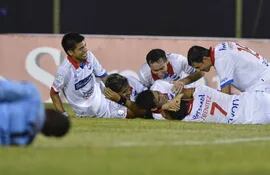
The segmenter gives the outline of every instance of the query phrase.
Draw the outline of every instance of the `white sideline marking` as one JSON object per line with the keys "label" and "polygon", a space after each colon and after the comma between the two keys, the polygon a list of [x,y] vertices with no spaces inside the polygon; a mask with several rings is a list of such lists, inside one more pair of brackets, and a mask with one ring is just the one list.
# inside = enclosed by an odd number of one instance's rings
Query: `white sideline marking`
{"label": "white sideline marking", "polygon": [[171,142],[169,141],[165,143],[163,142],[147,142],[143,143],[137,142],[120,142],[112,144],[111,147],[127,147],[146,146],[185,146],[183,145],[192,146],[197,146],[208,145],[227,144],[232,144],[248,142],[263,141],[270,141],[270,137],[254,137],[250,138],[240,138],[228,139],[203,141],[179,141]]}

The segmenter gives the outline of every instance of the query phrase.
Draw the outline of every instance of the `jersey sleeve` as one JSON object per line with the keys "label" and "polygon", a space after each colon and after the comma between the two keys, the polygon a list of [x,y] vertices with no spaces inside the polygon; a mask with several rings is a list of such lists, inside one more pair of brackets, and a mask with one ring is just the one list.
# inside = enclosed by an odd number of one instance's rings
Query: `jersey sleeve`
{"label": "jersey sleeve", "polygon": [[182,67],[184,72],[188,74],[192,74],[192,73],[196,72],[196,69],[189,65],[186,57],[184,57],[184,59],[182,61]]}
{"label": "jersey sleeve", "polygon": [[60,92],[65,86],[67,82],[67,77],[66,79],[67,74],[66,70],[65,70],[61,67],[60,67],[57,72],[55,76],[55,78],[53,82],[52,87],[53,88],[55,92]]}
{"label": "jersey sleeve", "polygon": [[162,80],[156,80],[152,86],[151,86],[150,90],[162,92],[161,93],[171,94],[172,93],[171,89],[173,88],[173,84],[170,83],[166,81]]}
{"label": "jersey sleeve", "polygon": [[221,56],[223,57],[219,60],[216,60],[215,69],[220,81],[220,85],[221,89],[233,83],[234,79],[233,80],[234,66],[235,66],[231,57],[227,56]]}
{"label": "jersey sleeve", "polygon": [[152,85],[151,82],[150,77],[151,71],[147,64],[144,64],[140,69],[138,73],[139,80],[144,86],[148,88]]}
{"label": "jersey sleeve", "polygon": [[135,89],[137,93],[139,93],[147,89],[138,79],[132,76],[126,76],[131,86]]}
{"label": "jersey sleeve", "polygon": [[97,58],[95,57],[93,53],[89,52],[90,56],[91,54],[92,59],[93,63],[92,61],[94,73],[96,77],[102,78],[106,76],[107,76],[107,72],[102,66],[99,62]]}
{"label": "jersey sleeve", "polygon": [[182,72],[185,72],[187,74],[191,74],[197,71],[196,70],[196,69],[191,66],[189,66],[187,59],[187,58],[179,54],[175,54],[171,53],[173,54],[168,54],[168,57],[171,63],[176,70],[178,75],[182,75]]}

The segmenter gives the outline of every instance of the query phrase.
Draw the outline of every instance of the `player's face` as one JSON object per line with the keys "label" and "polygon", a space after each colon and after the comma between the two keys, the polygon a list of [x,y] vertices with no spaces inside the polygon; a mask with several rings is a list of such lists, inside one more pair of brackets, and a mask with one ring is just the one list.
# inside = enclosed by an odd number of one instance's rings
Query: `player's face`
{"label": "player's face", "polygon": [[167,71],[167,65],[168,61],[164,61],[161,57],[157,62],[150,63],[150,65],[149,65],[151,70],[153,74],[157,75],[160,79],[166,78],[167,74],[168,74]]}
{"label": "player's face", "polygon": [[128,85],[124,87],[123,87],[119,93],[117,93],[121,96],[125,97],[126,99],[130,99],[130,96],[132,92],[132,88]]}
{"label": "player's face", "polygon": [[210,61],[206,58],[205,57],[201,63],[197,62],[193,62],[192,64],[192,68],[193,67],[198,70],[206,72],[209,72],[211,67],[212,66]]}
{"label": "player's face", "polygon": [[155,103],[157,108],[163,107],[161,106],[166,103],[168,100],[165,94],[163,94],[157,91],[152,91],[152,92],[154,96],[154,103]]}
{"label": "player's face", "polygon": [[70,53],[69,54],[76,59],[80,61],[85,60],[87,55],[87,49],[85,41],[83,41],[81,42],[76,44],[76,46],[74,50],[70,51]]}

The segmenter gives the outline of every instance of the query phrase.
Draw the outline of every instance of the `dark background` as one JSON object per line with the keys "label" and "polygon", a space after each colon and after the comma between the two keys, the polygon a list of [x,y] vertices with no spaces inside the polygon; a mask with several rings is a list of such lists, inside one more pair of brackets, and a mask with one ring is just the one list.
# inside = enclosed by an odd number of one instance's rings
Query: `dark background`
{"label": "dark background", "polygon": [[[73,31],[85,34],[101,34],[124,35],[151,35],[174,36],[197,36],[220,37],[235,37],[235,0],[162,0],[116,0],[112,1],[104,0],[62,0],[61,5],[61,28],[60,33],[64,33]],[[0,0],[0,33],[53,33],[53,0]],[[270,25],[269,21],[270,13],[267,9],[270,5],[270,1],[260,0],[243,0],[243,12],[242,37],[247,38],[270,38]]]}

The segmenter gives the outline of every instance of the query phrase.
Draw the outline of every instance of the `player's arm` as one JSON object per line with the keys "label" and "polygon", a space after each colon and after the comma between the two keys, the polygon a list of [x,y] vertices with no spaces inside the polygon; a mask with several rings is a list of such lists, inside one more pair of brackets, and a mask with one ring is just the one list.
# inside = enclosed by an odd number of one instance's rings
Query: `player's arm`
{"label": "player's arm", "polygon": [[197,71],[184,78],[180,80],[177,80],[183,82],[185,86],[186,85],[187,85],[196,81],[203,77],[205,73],[201,71]]}
{"label": "player's arm", "polygon": [[172,88],[173,92],[177,92],[181,91],[185,84],[186,85],[187,85],[194,82],[198,80],[202,77],[204,76],[204,72],[200,71],[197,71],[184,78],[176,81],[171,82],[174,84],[173,90]]}
{"label": "player's arm", "polygon": [[50,91],[50,96],[52,100],[54,106],[56,110],[62,113],[66,113],[65,112],[62,101],[60,97],[58,92],[56,92],[52,87]]}
{"label": "player's arm", "polygon": [[105,97],[115,102],[127,107],[133,114],[135,118],[136,117],[143,118],[145,113],[147,112],[145,110],[138,107],[137,106],[134,102],[130,100],[120,96],[119,94],[113,91],[109,88],[105,88],[104,93]]}

